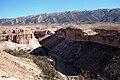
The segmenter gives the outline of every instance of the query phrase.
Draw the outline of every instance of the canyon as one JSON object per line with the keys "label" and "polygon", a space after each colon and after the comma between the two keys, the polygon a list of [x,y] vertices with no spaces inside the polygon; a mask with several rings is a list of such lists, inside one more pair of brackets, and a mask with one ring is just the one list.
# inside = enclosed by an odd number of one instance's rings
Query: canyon
{"label": "canyon", "polygon": [[[34,52],[30,53],[38,56],[44,54],[42,55],[50,56],[54,59],[55,63],[55,65],[54,66],[57,71],[65,75],[66,76],[67,75],[69,79],[82,80],[96,79],[97,80],[101,79],[106,80],[106,79],[110,80],[114,79],[118,79],[120,77],[116,75],[119,74],[119,50],[120,46],[119,37],[119,32],[120,28],[118,27],[120,26],[119,24],[111,23],[98,23],[94,24],[76,24],[52,25],[47,26],[45,25],[40,28],[39,25],[35,26],[30,26],[30,25],[19,27],[13,26],[10,28],[8,28],[9,26],[2,28],[1,28],[0,32],[1,34],[0,41],[5,42],[3,41],[13,42],[19,44],[23,44],[21,45],[33,43],[33,38],[37,38],[40,44],[35,50],[35,47],[33,51]],[[64,77],[64,79],[67,79],[67,77]],[[117,68],[113,67],[116,66]],[[117,72],[113,71],[116,70]],[[114,74],[114,75],[112,74],[113,72]],[[116,69],[111,69],[114,68]],[[38,28],[39,26],[39,30]]]}
{"label": "canyon", "polygon": [[[10,48],[17,49],[12,47],[14,46],[19,45],[22,45],[20,50],[28,48],[33,50],[30,54],[30,55],[43,56],[47,56],[51,59],[53,60],[54,64],[52,64],[59,73],[65,76],[65,80],[115,80],[119,80],[120,78],[120,53],[120,23],[119,25],[120,19],[120,8],[115,8],[117,9],[101,9],[86,11],[69,11],[45,14],[34,15],[23,17],[14,18],[8,19],[0,19],[0,49],[4,50],[6,48]],[[17,48],[21,47],[19,46],[17,47]],[[1,54],[4,53],[3,51]]]}
{"label": "canyon", "polygon": [[[54,58],[55,62],[55,65],[54,65],[56,69],[57,70],[65,75],[69,76],[69,79],[72,80],[72,78],[75,79],[76,80],[89,80],[93,79],[100,80],[119,80],[119,63],[120,62],[119,58],[120,54],[119,53],[120,49],[119,36],[119,32],[120,28],[119,27],[119,23],[117,26],[113,25],[107,25],[105,26],[101,24],[94,26],[90,24],[86,24],[88,25],[79,25],[79,27],[70,26],[66,28],[62,28],[56,31],[55,34],[52,35],[40,41],[40,44],[45,48],[45,52],[47,49],[47,53],[43,55],[48,55]],[[39,51],[38,52],[39,55],[43,54],[44,50],[43,48],[43,52]],[[74,76],[72,77],[71,79],[71,76]],[[73,77],[75,76],[77,76],[77,77]],[[39,50],[41,49],[36,49]]]}

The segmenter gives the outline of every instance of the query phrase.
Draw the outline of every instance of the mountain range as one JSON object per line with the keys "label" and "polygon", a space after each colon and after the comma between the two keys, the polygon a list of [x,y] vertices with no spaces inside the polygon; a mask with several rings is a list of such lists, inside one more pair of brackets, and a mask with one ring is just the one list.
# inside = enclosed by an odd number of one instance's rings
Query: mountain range
{"label": "mountain range", "polygon": [[24,17],[10,18],[6,18],[0,19],[0,25],[20,25],[35,24],[41,24],[56,23],[89,23],[104,22],[118,22],[119,24],[120,20],[120,8],[116,8],[112,9],[102,9],[90,10],[86,11],[88,10],[82,11],[66,11],[62,12],[48,13],[47,15],[47,13],[36,15],[32,15]]}

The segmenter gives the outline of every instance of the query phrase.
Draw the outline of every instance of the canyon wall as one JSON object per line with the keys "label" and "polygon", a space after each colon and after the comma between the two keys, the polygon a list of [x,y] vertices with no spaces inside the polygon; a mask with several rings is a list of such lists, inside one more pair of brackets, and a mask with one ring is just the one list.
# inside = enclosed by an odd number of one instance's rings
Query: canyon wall
{"label": "canyon wall", "polygon": [[118,25],[116,28],[113,26],[102,27],[99,27],[98,24],[96,28],[95,28],[88,26],[84,27],[80,26],[78,28],[74,27],[62,28],[56,31],[53,35],[46,38],[39,42],[41,43],[42,47],[49,51],[46,54],[54,58],[55,62],[55,66],[56,70],[65,75],[67,75],[67,77],[72,76],[77,76],[79,79],[72,78],[75,80],[93,80],[91,79],[100,80],[119,80],[119,76],[118,74],[120,73],[119,69],[120,57],[119,51],[120,53],[120,37],[119,39],[120,34],[119,30],[120,30]]}
{"label": "canyon wall", "polygon": [[[50,51],[49,50],[48,55],[53,56],[51,57],[55,58],[55,68],[60,72],[65,75],[72,76],[77,76],[80,78],[78,79],[73,78],[75,79],[73,80],[94,80],[92,79],[99,80],[119,80],[119,76],[118,74],[120,73],[119,69],[120,57],[119,51],[120,53],[120,40],[119,35],[120,37],[119,30],[120,29],[106,29],[86,28],[73,28],[69,27],[65,29],[61,29],[55,32],[55,36],[59,38],[64,39],[62,40],[59,39],[60,42],[54,47],[53,46],[52,47],[53,43],[51,41],[55,39],[52,39],[44,42],[48,42],[52,44],[50,47],[49,45],[48,48],[53,47]],[[43,43],[45,47],[46,47],[48,43]],[[53,41],[55,42],[57,41]]]}
{"label": "canyon wall", "polygon": [[13,29],[15,30],[11,30],[11,32],[3,31],[0,35],[0,41],[9,41],[20,44],[29,44],[30,42],[30,40],[32,40],[34,36],[35,35],[31,32],[33,31],[21,29]]}
{"label": "canyon wall", "polygon": [[59,37],[66,39],[64,40],[75,41],[84,41],[82,42],[86,41],[89,42],[93,42],[107,45],[111,46],[118,47],[120,48],[120,37],[119,39],[120,35],[119,30],[111,30],[107,29],[109,30],[105,29],[81,29],[71,28],[67,28],[65,29],[61,29],[57,31],[56,31],[55,35]]}
{"label": "canyon wall", "polygon": [[46,38],[41,41],[40,42],[41,45],[45,47],[49,50],[51,50],[52,49],[62,41],[65,39],[58,37],[53,34],[53,35],[50,36]]}
{"label": "canyon wall", "polygon": [[31,34],[3,34],[1,35],[0,36],[0,41],[9,41],[14,42],[20,44],[29,44],[29,41],[32,39],[33,35]]}

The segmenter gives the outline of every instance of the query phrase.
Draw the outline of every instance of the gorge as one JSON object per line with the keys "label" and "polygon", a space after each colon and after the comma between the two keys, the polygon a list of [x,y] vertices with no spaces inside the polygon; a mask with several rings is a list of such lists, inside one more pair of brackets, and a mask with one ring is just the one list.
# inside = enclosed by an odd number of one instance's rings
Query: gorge
{"label": "gorge", "polygon": [[[115,80],[119,79],[119,75],[118,77],[119,71],[119,55],[120,57],[119,50],[120,52],[119,45],[119,26],[112,26],[115,28],[113,29],[112,30],[110,25],[105,27],[102,25],[98,25],[102,27],[93,27],[93,26],[86,29],[87,26],[90,26],[90,24],[85,27],[82,26],[78,27],[71,26],[67,28],[63,28],[56,31],[55,34],[54,34],[47,38],[40,41],[40,44],[45,48],[45,52],[47,49],[47,53],[45,55],[47,54],[48,55],[54,58],[55,62],[55,69],[59,71],[65,75],[72,76],[78,76],[76,80],[80,78],[83,78],[79,80],[87,80],[91,79],[102,80]],[[40,55],[43,53],[39,51],[38,50],[38,54]],[[84,77],[80,77],[81,74]],[[39,50],[41,49],[36,49]]]}
{"label": "gorge", "polygon": [[[29,46],[28,44],[38,44],[30,54],[32,55],[41,56],[48,56],[53,59],[55,63],[53,65],[57,71],[65,75],[68,79],[72,80],[72,76],[75,80],[119,80],[120,78],[120,25],[120,8],[115,8],[117,9],[101,9],[86,11],[69,11],[53,13],[46,14],[34,15],[9,19],[0,19],[0,42],[2,42],[6,41],[24,45],[24,44]],[[2,47],[7,47],[6,45]]]}

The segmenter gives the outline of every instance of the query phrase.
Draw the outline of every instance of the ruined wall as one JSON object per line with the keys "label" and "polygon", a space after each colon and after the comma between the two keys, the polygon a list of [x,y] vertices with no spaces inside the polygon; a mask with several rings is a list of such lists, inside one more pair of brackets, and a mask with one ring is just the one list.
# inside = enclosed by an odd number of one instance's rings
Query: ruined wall
{"label": "ruined wall", "polygon": [[98,29],[81,29],[67,28],[68,29],[64,29],[64,32],[62,29],[55,32],[57,33],[55,35],[59,37],[61,37],[67,40],[74,41],[83,41],[94,42],[102,44],[111,45],[109,46],[119,47],[120,49],[120,34],[118,30],[112,30]]}

